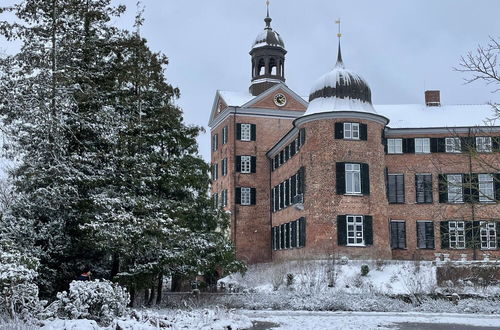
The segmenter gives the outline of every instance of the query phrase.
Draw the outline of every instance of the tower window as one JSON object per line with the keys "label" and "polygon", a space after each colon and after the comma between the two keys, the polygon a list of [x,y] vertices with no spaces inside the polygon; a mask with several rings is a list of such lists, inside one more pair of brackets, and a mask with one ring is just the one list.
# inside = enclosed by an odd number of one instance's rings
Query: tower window
{"label": "tower window", "polygon": [[350,193],[359,194],[361,193],[361,179],[360,164],[345,164],[345,171],[346,189],[346,193]]}
{"label": "tower window", "polygon": [[359,123],[344,123],[344,139],[356,139],[356,140],[360,138],[359,131]]}
{"label": "tower window", "polygon": [[249,124],[241,124],[241,140],[244,141],[250,141],[251,139],[251,125]]}

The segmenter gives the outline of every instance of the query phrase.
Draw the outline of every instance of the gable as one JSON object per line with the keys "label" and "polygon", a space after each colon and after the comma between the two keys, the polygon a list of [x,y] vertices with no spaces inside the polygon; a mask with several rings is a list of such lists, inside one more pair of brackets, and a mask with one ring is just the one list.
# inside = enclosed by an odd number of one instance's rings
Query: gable
{"label": "gable", "polygon": [[[249,102],[243,105],[242,108],[254,108],[269,109],[278,110],[297,111],[304,112],[307,108],[308,103],[301,97],[289,88],[283,83],[279,83],[272,87],[267,90]],[[284,106],[279,106],[275,103],[274,99],[277,94],[282,94],[286,97],[286,102]]]}

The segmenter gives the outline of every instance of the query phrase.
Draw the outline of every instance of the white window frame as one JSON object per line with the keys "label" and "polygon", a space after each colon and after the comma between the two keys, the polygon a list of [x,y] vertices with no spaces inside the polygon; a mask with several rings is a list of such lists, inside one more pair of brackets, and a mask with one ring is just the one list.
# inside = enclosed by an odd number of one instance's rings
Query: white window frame
{"label": "white window frame", "polygon": [[415,153],[420,154],[425,154],[430,153],[430,138],[416,138],[414,139],[415,149]]}
{"label": "white window frame", "polygon": [[364,233],[363,235],[364,225],[364,216],[360,215],[346,215],[346,224],[347,246],[365,246]]}
{"label": "white window frame", "polygon": [[402,148],[402,139],[400,138],[398,139],[387,139],[387,153],[390,154],[401,154],[403,153]]}
{"label": "white window frame", "polygon": [[251,141],[251,124],[241,124],[241,141]]}
{"label": "white window frame", "polygon": [[360,138],[360,127],[359,123],[344,123],[343,136],[344,139],[359,140]]}
{"label": "white window frame", "polygon": [[218,134],[214,134],[212,137],[212,151],[217,151],[218,149]]}
{"label": "white window frame", "polygon": [[241,187],[241,205],[251,205],[251,188],[249,187]]}
{"label": "white window frame", "polygon": [[486,203],[495,201],[494,179],[492,174],[478,174],[478,180],[479,200],[480,202],[484,202]]}
{"label": "white window frame", "polygon": [[224,158],[221,163],[221,175],[223,176],[227,175],[227,158]]}
{"label": "white window frame", "polygon": [[446,178],[447,178],[447,184],[448,202],[451,203],[463,203],[464,199],[463,198],[463,175],[461,174],[448,174]]}
{"label": "white window frame", "polygon": [[478,152],[491,153],[492,151],[492,138],[490,137],[476,137],[476,151]]}
{"label": "white window frame", "polygon": [[251,156],[241,156],[240,159],[240,172],[243,173],[251,173]]}
{"label": "white window frame", "polygon": [[495,250],[497,247],[497,238],[496,223],[492,221],[481,221],[480,224],[480,238],[481,250]]}
{"label": "white window frame", "polygon": [[449,224],[449,245],[451,249],[464,249],[466,248],[465,233],[465,221],[449,221],[448,226]]}
{"label": "white window frame", "polygon": [[214,208],[218,208],[219,206],[219,202],[218,193],[213,193],[213,198]]}
{"label": "white window frame", "polygon": [[212,180],[214,181],[218,180],[218,163],[214,163],[213,165],[212,172]]}
{"label": "white window frame", "polygon": [[345,163],[345,190],[346,194],[361,194],[361,165],[356,163]]}
{"label": "white window frame", "polygon": [[445,152],[448,153],[461,153],[461,141],[459,137],[448,137],[446,138],[445,139]]}
{"label": "white window frame", "polygon": [[228,126],[224,126],[222,129],[222,143],[223,145],[227,143],[228,139]]}

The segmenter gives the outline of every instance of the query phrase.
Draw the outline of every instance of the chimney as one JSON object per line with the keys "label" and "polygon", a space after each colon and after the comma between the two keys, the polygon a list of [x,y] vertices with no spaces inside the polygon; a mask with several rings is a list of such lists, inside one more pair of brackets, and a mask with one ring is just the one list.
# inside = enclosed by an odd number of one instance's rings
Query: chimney
{"label": "chimney", "polygon": [[425,104],[430,107],[433,106],[440,106],[440,91],[438,90],[429,90],[425,91]]}

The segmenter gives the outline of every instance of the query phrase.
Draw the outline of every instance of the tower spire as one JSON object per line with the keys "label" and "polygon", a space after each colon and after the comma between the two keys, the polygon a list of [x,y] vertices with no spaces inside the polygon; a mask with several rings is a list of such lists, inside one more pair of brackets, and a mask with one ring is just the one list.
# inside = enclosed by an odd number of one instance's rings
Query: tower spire
{"label": "tower spire", "polygon": [[342,60],[341,49],[341,39],[342,35],[341,30],[341,23],[340,19],[338,19],[334,22],[337,24],[338,24],[338,31],[337,35],[338,39],[338,53],[336,67],[339,67],[344,68],[344,65]]}
{"label": "tower spire", "polygon": [[272,19],[270,18],[269,11],[269,7],[270,1],[268,0],[266,2],[267,11],[267,15],[265,19],[266,27],[266,29],[271,29],[270,22],[271,24]]}

